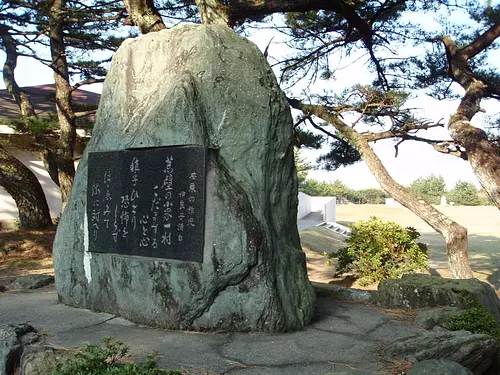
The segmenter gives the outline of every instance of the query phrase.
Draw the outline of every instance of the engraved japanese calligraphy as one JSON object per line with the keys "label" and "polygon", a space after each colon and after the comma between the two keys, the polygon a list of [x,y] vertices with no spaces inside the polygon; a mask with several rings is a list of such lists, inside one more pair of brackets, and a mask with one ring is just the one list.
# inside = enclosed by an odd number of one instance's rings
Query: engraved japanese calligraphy
{"label": "engraved japanese calligraphy", "polygon": [[89,153],[89,162],[87,204],[87,211],[89,234],[89,251],[117,253],[122,254],[203,262],[205,198],[205,180],[207,149],[203,147],[191,146],[182,146]]}

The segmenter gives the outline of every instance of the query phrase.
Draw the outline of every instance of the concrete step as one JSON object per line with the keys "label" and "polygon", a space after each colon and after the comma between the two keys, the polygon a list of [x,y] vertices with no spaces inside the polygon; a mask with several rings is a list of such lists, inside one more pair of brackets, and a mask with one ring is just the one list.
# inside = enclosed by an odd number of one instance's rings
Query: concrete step
{"label": "concrete step", "polygon": [[316,226],[321,226],[332,231],[341,235],[347,237],[351,234],[351,229],[340,224],[336,223],[329,223],[323,222],[319,224]]}

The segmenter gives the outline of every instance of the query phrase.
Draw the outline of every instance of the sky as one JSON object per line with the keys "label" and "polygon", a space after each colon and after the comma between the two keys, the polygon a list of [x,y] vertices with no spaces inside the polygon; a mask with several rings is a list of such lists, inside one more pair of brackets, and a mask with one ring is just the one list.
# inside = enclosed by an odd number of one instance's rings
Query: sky
{"label": "sky", "polygon": [[[398,158],[395,157],[394,140],[383,140],[371,145],[389,172],[396,181],[404,185],[408,185],[417,178],[433,175],[443,176],[449,190],[460,180],[473,182],[476,186],[481,187],[468,162],[454,156],[446,155],[436,152],[431,146],[417,142],[405,142],[399,146]],[[363,161],[350,166],[333,171],[316,170],[310,171],[308,177],[322,181],[332,181],[339,179],[348,186],[354,189],[374,188],[380,187]],[[54,83],[52,70],[44,65],[26,57],[20,57],[17,68],[15,72],[17,81],[20,86],[30,86]],[[417,108],[421,108],[421,115],[435,121],[442,119],[444,124],[459,105],[459,101],[439,101],[424,95],[420,95],[411,99],[408,105]],[[367,68],[361,59],[352,64],[348,64],[336,74],[335,81],[324,83],[325,87],[317,86],[338,91],[357,83],[369,83],[371,79],[367,73]],[[280,41],[280,37],[268,31],[249,38],[263,50],[269,45],[269,55],[286,54],[286,48]],[[419,135],[439,139],[445,139],[449,138],[445,129],[438,128],[427,131],[419,132]],[[316,158],[325,150],[302,150],[300,155],[314,166]],[[102,89],[102,84],[87,85],[83,89],[100,93]],[[487,113],[500,112],[499,104],[486,106]],[[484,114],[479,114],[473,119],[473,123],[482,125],[484,118]],[[0,62],[4,61],[5,55],[0,51]],[[0,88],[6,88],[1,81]],[[297,87],[297,93],[302,88]]]}

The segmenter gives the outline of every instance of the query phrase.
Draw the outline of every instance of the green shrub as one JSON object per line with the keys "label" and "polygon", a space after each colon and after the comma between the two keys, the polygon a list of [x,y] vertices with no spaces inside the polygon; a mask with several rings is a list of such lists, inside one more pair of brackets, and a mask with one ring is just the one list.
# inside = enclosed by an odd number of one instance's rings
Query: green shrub
{"label": "green shrub", "polygon": [[159,368],[156,361],[158,355],[149,356],[146,362],[142,363],[128,362],[130,363],[119,363],[118,361],[127,355],[129,348],[123,342],[106,337],[104,340],[104,346],[93,344],[86,345],[69,358],[57,363],[56,368],[51,375],[181,375],[182,373],[176,370],[163,370]]}
{"label": "green shrub", "polygon": [[500,327],[495,319],[483,306],[479,305],[465,310],[462,314],[458,314],[453,316],[450,321],[443,325],[443,328],[454,331],[461,330],[465,330],[474,333],[486,334],[491,336],[500,342]]}
{"label": "green shrub", "polygon": [[390,278],[400,278],[405,274],[427,269],[427,248],[425,244],[414,242],[421,235],[412,227],[405,228],[393,222],[385,222],[375,217],[371,217],[369,221],[359,221],[353,224],[350,237],[346,240],[347,246],[328,256],[338,258],[337,275],[352,273],[359,278],[360,285],[366,285]]}
{"label": "green shrub", "polygon": [[485,307],[480,303],[478,299],[465,289],[460,292],[464,305],[468,307],[461,313],[452,316],[452,318],[448,322],[442,325],[443,328],[454,331],[461,330],[465,330],[474,333],[486,334],[492,336],[500,345],[500,327],[498,323],[491,313],[487,311]]}
{"label": "green shrub", "polygon": [[59,125],[57,115],[54,113],[49,113],[49,118],[29,117],[23,117],[7,122],[12,127],[18,132],[36,134],[43,134],[50,133],[55,130],[59,128]]}

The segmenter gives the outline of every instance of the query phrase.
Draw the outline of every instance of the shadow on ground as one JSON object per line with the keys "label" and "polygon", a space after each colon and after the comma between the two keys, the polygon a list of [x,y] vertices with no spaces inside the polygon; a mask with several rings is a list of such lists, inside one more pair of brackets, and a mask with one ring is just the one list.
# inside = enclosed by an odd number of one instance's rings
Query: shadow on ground
{"label": "shadow on ground", "polygon": [[[334,279],[334,266],[326,265],[327,257],[320,254],[324,252],[329,253],[337,250],[345,245],[345,238],[325,228],[317,227],[311,227],[300,232],[302,246],[306,254],[309,278],[314,281],[329,283]],[[468,238],[469,244],[468,253],[470,264],[475,276],[480,280],[490,283],[500,296],[500,238],[492,235],[469,234]],[[443,236],[436,232],[422,232],[418,241],[428,244],[429,250],[429,271],[432,275],[451,278],[452,274],[448,267],[446,244]],[[351,286],[347,283],[343,286]]]}
{"label": "shadow on ground", "polygon": [[[495,236],[488,235],[470,234],[468,237],[469,246],[468,247],[468,255],[471,267],[476,277],[481,280],[489,283],[494,287],[498,294],[500,294],[500,238]],[[444,277],[451,277],[451,272],[449,271],[446,253],[446,245],[443,236],[437,233],[427,232],[421,234],[419,241],[426,243],[429,247],[429,262],[431,274]]]}

